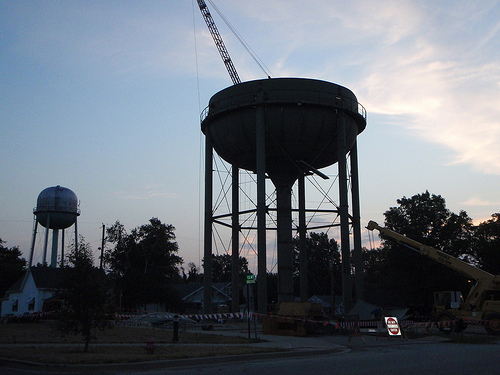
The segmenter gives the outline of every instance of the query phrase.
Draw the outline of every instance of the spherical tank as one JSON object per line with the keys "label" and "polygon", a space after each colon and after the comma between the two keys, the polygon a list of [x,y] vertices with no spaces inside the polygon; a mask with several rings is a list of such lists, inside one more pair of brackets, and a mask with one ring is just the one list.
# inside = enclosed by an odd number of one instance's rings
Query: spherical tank
{"label": "spherical tank", "polygon": [[50,229],[64,229],[69,227],[75,223],[76,219],[80,214],[80,210],[78,208],[78,200],[76,194],[70,189],[57,185],[57,186],[46,188],[39,195],[37,201],[37,205],[34,211],[37,222],[41,225]]}
{"label": "spherical tank", "polygon": [[305,163],[317,169],[332,165],[338,161],[338,124],[344,117],[346,146],[349,151],[354,144],[357,136],[366,126],[366,112],[349,89],[333,83],[319,80],[299,78],[278,78],[251,81],[238,84],[227,88],[215,94],[210,100],[209,105],[202,115],[202,131],[206,136],[211,138],[214,150],[226,161],[238,167],[252,171],[256,171],[256,129],[257,109],[263,106],[266,132],[265,142],[266,158],[266,171],[273,180],[273,175],[298,174]]}

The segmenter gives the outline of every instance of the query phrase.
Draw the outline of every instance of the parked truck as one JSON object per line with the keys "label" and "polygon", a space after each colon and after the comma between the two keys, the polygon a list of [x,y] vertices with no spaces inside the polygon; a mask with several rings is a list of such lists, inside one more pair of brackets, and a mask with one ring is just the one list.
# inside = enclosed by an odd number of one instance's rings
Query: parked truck
{"label": "parked truck", "polygon": [[494,275],[432,247],[425,245],[389,229],[379,226],[375,221],[370,221],[366,228],[372,231],[376,229],[384,236],[391,238],[404,245],[435,261],[459,272],[471,279],[475,280],[475,284],[471,288],[467,297],[464,301],[461,291],[446,291],[434,293],[434,306],[435,318],[441,331],[447,332],[465,329],[467,321],[475,321],[484,325],[488,333],[500,336],[500,275]]}

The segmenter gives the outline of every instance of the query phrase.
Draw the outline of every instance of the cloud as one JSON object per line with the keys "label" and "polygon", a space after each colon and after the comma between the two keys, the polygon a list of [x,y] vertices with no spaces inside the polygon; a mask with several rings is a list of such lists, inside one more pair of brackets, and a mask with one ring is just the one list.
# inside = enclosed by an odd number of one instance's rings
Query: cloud
{"label": "cloud", "polygon": [[[300,76],[333,80],[352,88],[368,112],[406,119],[400,128],[406,128],[414,136],[442,146],[448,153],[445,161],[450,165],[466,165],[476,172],[500,175],[500,105],[500,54],[495,47],[499,38],[498,5],[494,2],[479,4],[461,2],[452,7],[428,1],[398,0],[348,2],[344,1],[316,0],[307,3],[296,1],[256,1],[243,5],[236,2],[228,2],[218,7],[227,15],[235,16],[237,29],[247,38],[255,34],[259,44],[251,46],[258,52],[264,50],[270,70],[277,76]],[[243,78],[259,78],[258,74],[247,74],[250,63],[236,66]],[[250,19],[254,26],[248,30]]]}
{"label": "cloud", "polygon": [[463,205],[468,206],[476,207],[477,206],[493,206],[500,205],[500,202],[493,202],[484,200],[480,198],[474,197],[472,198],[471,198],[466,201],[462,202]]}
{"label": "cloud", "polygon": [[[500,22],[497,22],[491,29],[488,33],[481,38],[474,51],[478,51],[480,50],[487,45],[490,41],[496,37],[498,37],[498,35],[500,31]],[[494,46],[491,47],[495,48]]]}
{"label": "cloud", "polygon": [[[448,47],[442,43],[453,38],[460,39],[463,35],[446,36],[446,29],[434,24],[433,30],[438,33],[434,38],[421,28],[406,36],[404,42],[380,46],[378,50],[369,50],[370,66],[362,70],[357,85],[364,106],[371,112],[387,115],[409,115],[410,121],[402,125],[413,131],[415,135],[429,142],[440,144],[453,152],[451,164],[467,164],[477,171],[488,174],[500,174],[500,106],[500,54],[497,53],[483,60],[468,52],[476,45],[466,37],[459,43],[461,48],[469,47],[461,51],[452,44]],[[492,43],[492,39],[497,37],[499,25],[495,25],[492,30],[483,38],[484,46]]]}
{"label": "cloud", "polygon": [[120,199],[133,200],[150,200],[158,198],[177,199],[181,196],[177,193],[172,193],[164,190],[164,187],[160,185],[147,185],[141,188],[137,188],[136,191],[119,191],[115,193]]}
{"label": "cloud", "polygon": [[258,20],[258,24],[274,26],[273,38],[262,42],[267,46],[279,39],[279,53],[271,70],[281,76],[339,77],[353,88],[368,112],[392,116],[404,116],[408,121],[400,124],[425,141],[438,144],[450,151],[449,164],[469,165],[475,171],[487,174],[500,174],[500,105],[500,54],[494,46],[499,38],[498,8],[493,1],[483,4],[461,3],[451,9],[444,4],[440,6],[430,2],[388,0],[381,2],[366,1],[352,2],[315,0],[306,6],[302,3],[255,1],[253,5],[241,11]]}
{"label": "cloud", "polygon": [[[409,121],[400,125],[426,141],[441,145],[452,152],[451,164],[469,165],[474,170],[489,174],[500,174],[500,78],[500,53],[498,48],[500,31],[498,3],[491,1],[476,3],[460,2],[451,6],[428,1],[407,0],[363,1],[315,0],[309,2],[277,0],[273,1],[256,0],[249,3],[226,1],[218,6],[247,41],[256,41],[250,44],[276,76],[306,76],[336,81],[351,86],[368,112],[392,116],[404,115]],[[31,6],[21,12],[30,22],[28,27],[15,29],[21,44],[10,50],[28,55],[43,66],[58,62],[66,68],[106,75],[125,76],[146,75],[156,79],[164,75],[195,74],[197,58],[202,76],[228,78],[198,9],[192,9],[192,4],[176,5],[167,2],[153,11],[150,7],[135,6],[123,8],[105,4],[100,6],[70,3],[55,11],[49,6]],[[263,78],[254,62],[233,44],[227,45],[242,79]],[[232,43],[234,38],[218,18],[220,32]],[[194,52],[193,15],[196,23],[197,57]]]}

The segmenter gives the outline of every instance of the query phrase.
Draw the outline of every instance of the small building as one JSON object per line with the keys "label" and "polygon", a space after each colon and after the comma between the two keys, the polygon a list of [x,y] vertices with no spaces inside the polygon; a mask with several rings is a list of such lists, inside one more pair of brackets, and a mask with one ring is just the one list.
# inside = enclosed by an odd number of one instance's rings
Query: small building
{"label": "small building", "polygon": [[29,313],[42,312],[47,310],[47,302],[55,293],[59,285],[62,269],[58,268],[38,266],[39,267],[30,267],[24,274],[5,294],[1,299],[1,316],[9,315],[20,316]]}
{"label": "small building", "polygon": [[[178,284],[176,287],[184,304],[187,313],[199,313],[202,311],[204,298],[204,283],[200,282],[193,282],[185,284]],[[212,303],[213,311],[220,312],[228,312],[223,310],[228,309],[231,305],[231,282],[219,282],[212,284]]]}

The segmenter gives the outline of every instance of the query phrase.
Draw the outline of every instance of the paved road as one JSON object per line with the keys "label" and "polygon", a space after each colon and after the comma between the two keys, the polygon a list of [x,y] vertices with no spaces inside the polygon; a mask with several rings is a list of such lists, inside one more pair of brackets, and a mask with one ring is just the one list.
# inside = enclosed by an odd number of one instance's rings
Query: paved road
{"label": "paved road", "polygon": [[106,369],[105,371],[91,367],[70,371],[64,368],[29,368],[14,368],[10,366],[0,366],[0,374],[18,375],[25,374],[82,374],[175,375],[229,375],[250,374],[261,375],[340,374],[344,375],[409,374],[440,374],[468,375],[472,374],[491,375],[500,373],[500,344],[462,344],[428,341],[372,342],[364,343],[357,341],[328,354],[318,355],[309,355],[307,351],[297,357],[257,359],[242,359],[225,363],[206,363],[190,366],[185,364],[175,367],[170,364],[156,365],[152,370],[149,365],[143,369],[135,368]]}
{"label": "paved road", "polygon": [[[500,345],[455,344],[449,343],[424,343],[412,345],[363,347],[359,346],[349,351],[326,355],[307,358],[293,358],[243,362],[184,368],[175,368],[147,372],[152,375],[166,374],[185,375],[191,374],[216,375],[252,374],[259,375],[296,375],[305,374],[309,375],[326,374],[360,375],[393,374],[441,374],[468,375],[472,374],[495,375],[500,374]],[[132,372],[128,375],[142,375],[145,373]]]}
{"label": "paved road", "polygon": [[[468,374],[495,375],[500,374],[500,341],[492,344],[465,344],[451,343],[441,337],[435,336],[411,340],[404,340],[400,338],[377,337],[373,335],[366,335],[362,337],[349,337],[340,335],[300,338],[263,335],[265,342],[254,345],[277,347],[290,349],[291,353],[274,354],[270,356],[262,355],[221,359],[207,359],[172,361],[126,365],[65,367],[61,366],[34,366],[25,364],[15,365],[0,362],[0,375],[38,374],[42,375],[69,374],[117,374],[140,375],[148,374],[157,375],[198,375],[240,375],[296,375],[305,374],[310,375],[328,374],[355,375],[398,374]],[[225,334],[243,335],[239,330],[226,330]],[[475,335],[484,335],[483,330],[478,330]]]}

